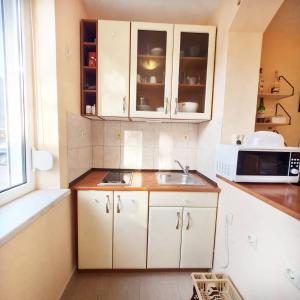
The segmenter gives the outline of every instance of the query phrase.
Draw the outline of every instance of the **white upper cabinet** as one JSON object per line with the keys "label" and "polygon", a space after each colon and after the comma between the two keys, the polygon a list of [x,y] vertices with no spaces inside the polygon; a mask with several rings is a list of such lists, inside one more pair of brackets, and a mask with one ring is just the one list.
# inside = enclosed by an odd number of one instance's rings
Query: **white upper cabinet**
{"label": "white upper cabinet", "polygon": [[173,64],[172,77],[172,90],[171,119],[199,120],[209,120],[211,116],[212,92],[213,84],[214,58],[215,46],[215,34],[216,28],[212,26],[186,25],[174,25],[174,32]]}
{"label": "white upper cabinet", "polygon": [[108,119],[153,119],[200,122],[211,119],[211,112],[213,81],[215,42],[215,34],[216,30],[215,26],[182,25],[136,22],[98,20],[98,76],[97,80],[98,88],[98,113],[101,118]]}
{"label": "white upper cabinet", "polygon": [[170,118],[171,85],[172,67],[173,37],[173,24],[167,24],[147,23],[131,22],[131,68],[130,73],[131,77],[130,82],[130,117],[135,118],[150,118],[163,119]]}
{"label": "white upper cabinet", "polygon": [[124,118],[128,118],[129,110],[129,81],[130,37],[130,22],[124,21],[119,21],[99,20],[98,23],[98,99],[98,112],[99,116],[105,119]]}

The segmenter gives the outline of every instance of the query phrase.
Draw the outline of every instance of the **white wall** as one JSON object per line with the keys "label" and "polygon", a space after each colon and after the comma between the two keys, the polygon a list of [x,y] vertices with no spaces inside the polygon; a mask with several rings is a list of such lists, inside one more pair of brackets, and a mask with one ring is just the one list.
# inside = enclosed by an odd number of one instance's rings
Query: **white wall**
{"label": "white wall", "polygon": [[199,145],[198,162],[197,168],[205,175],[215,180],[214,159],[215,161],[215,148],[218,143],[231,143],[233,134],[246,134],[254,131],[258,79],[259,73],[262,33],[283,1],[279,0],[270,1],[266,0],[246,0],[242,1],[240,6],[237,5],[237,1],[229,1],[221,0],[219,8],[210,23],[217,25],[217,40],[213,103],[213,108],[212,121],[199,125],[199,134],[198,141]]}
{"label": "white wall", "polygon": [[187,1],[177,0],[154,0],[150,1],[146,0],[132,0],[128,1],[124,0],[103,0],[99,1],[95,0],[82,0],[86,5],[89,14],[92,18],[99,19],[124,20],[146,22],[167,23],[190,24],[206,24],[209,17],[213,12],[220,0],[191,0]]}
{"label": "white wall", "polygon": [[36,130],[35,147],[39,150],[46,150],[52,153],[54,157],[54,168],[50,171],[36,171],[37,188],[60,188],[59,141],[58,115],[57,79],[56,58],[55,12],[55,0],[44,1],[32,0],[32,13],[34,60],[34,73],[35,103],[36,109],[35,118],[35,132]]}
{"label": "white wall", "polygon": [[[286,268],[291,268],[300,271],[300,222],[296,219],[274,208],[260,200],[240,190],[221,180],[217,181],[222,191],[219,198],[214,265],[213,270],[215,271],[228,273],[244,298],[254,300],[263,300],[270,299],[274,300],[291,299],[298,299],[300,291],[288,281],[285,275]],[[225,219],[227,213],[233,213],[233,221],[229,228],[229,264],[228,268],[222,268],[226,262],[225,237]],[[257,238],[257,248],[255,249],[250,246],[247,239],[249,234],[254,234]]]}
{"label": "white wall", "polygon": [[197,169],[210,178],[215,179],[215,172],[214,168],[215,152],[216,145],[221,142],[221,136],[224,100],[227,62],[228,58],[227,51],[228,53],[228,47],[229,37],[228,33],[234,17],[238,9],[238,7],[234,1],[220,1],[220,6],[210,23],[217,26],[216,52],[215,65],[213,99],[212,116],[212,120],[208,122],[199,124],[198,146],[199,150],[197,158]]}
{"label": "white wall", "polygon": [[73,232],[74,228],[72,222],[72,200],[69,195],[59,201],[45,213],[1,247],[0,248],[0,299],[7,300],[50,300],[59,299],[73,271],[75,265]]}
{"label": "white wall", "polygon": [[[295,92],[294,96],[279,101],[292,117],[292,126],[275,127],[284,137],[288,146],[300,146],[300,112],[298,112],[300,97],[300,9],[300,2],[297,0],[286,0],[269,25],[263,36],[261,64],[263,68],[265,83],[265,90],[269,92],[273,83],[275,70],[278,70],[280,75],[284,75],[295,87]],[[275,111],[275,105],[278,101],[265,99],[266,115],[274,115]],[[290,94],[291,88],[282,81],[281,88],[281,93]],[[285,114],[281,109],[278,113]]]}
{"label": "white wall", "polygon": [[55,8],[56,43],[56,54],[57,58],[56,62],[57,70],[57,81],[59,113],[59,151],[60,159],[59,163],[60,169],[60,183],[61,187],[67,187],[68,181],[67,143],[67,111],[72,112],[78,115],[80,114],[80,19],[87,18],[87,14],[84,6],[81,0],[55,0]]}

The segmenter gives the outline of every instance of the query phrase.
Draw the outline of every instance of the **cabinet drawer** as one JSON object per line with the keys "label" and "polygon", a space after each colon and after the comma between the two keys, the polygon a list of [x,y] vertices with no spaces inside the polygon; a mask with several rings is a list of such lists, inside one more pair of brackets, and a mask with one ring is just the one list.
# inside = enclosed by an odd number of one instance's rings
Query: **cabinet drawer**
{"label": "cabinet drawer", "polygon": [[217,207],[218,193],[200,192],[150,192],[150,200],[149,205],[159,207],[183,207],[181,206],[190,207]]}

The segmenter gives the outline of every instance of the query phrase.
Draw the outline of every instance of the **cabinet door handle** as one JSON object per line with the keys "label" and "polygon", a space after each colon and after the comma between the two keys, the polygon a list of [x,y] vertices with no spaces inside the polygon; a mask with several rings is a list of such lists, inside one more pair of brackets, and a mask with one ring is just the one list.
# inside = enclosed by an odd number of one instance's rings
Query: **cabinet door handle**
{"label": "cabinet door handle", "polygon": [[110,202],[109,195],[106,195],[107,200],[106,205],[106,213],[109,213],[110,206]]}
{"label": "cabinet door handle", "polygon": [[180,222],[180,212],[177,212],[177,221],[176,230],[180,229],[179,228]]}
{"label": "cabinet door handle", "polygon": [[127,112],[126,111],[126,96],[124,96],[123,99],[123,113]]}
{"label": "cabinet door handle", "polygon": [[118,198],[117,207],[117,213],[120,213],[120,201],[121,203],[120,195],[118,195],[117,198]]}
{"label": "cabinet door handle", "polygon": [[178,98],[175,98],[175,114],[177,114],[178,110]]}
{"label": "cabinet door handle", "polygon": [[189,230],[190,228],[190,212],[187,212],[188,224],[187,222],[186,230]]}
{"label": "cabinet door handle", "polygon": [[169,103],[168,98],[166,98],[165,103],[166,107],[165,108],[165,114],[168,114],[168,107]]}

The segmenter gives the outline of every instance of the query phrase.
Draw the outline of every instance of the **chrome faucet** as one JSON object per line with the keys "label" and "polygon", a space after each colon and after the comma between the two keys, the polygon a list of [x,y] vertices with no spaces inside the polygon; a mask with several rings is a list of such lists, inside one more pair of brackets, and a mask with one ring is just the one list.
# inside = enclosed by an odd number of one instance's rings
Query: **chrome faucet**
{"label": "chrome faucet", "polygon": [[187,175],[189,174],[189,166],[187,166],[183,167],[181,163],[177,160],[174,160],[174,162],[176,162],[180,167],[186,176]]}

